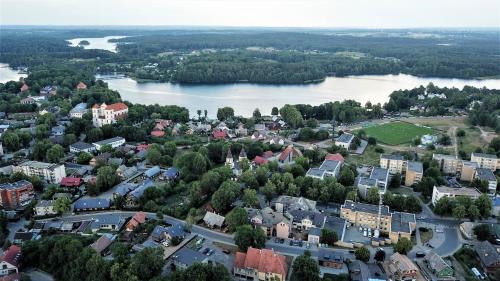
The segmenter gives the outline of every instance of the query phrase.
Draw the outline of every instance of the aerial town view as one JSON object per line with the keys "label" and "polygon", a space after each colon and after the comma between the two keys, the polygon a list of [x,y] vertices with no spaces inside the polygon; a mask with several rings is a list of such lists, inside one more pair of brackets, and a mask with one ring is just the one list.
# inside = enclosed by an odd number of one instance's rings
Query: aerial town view
{"label": "aerial town view", "polygon": [[0,0],[0,281],[380,281],[384,280],[447,281],[500,280],[500,1],[432,0],[411,1],[241,0]]}

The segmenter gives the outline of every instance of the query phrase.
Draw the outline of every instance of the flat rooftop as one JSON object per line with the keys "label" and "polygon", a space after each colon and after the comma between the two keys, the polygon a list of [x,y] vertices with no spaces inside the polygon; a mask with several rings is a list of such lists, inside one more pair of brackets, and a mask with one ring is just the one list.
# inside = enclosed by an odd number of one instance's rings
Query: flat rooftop
{"label": "flat rooftop", "polygon": [[[361,212],[373,214],[378,214],[379,208],[379,206],[377,205],[368,204],[356,202],[350,200],[346,200],[342,208],[349,209],[356,212]],[[389,208],[388,206],[384,205],[383,205],[381,209],[381,214],[385,216],[389,216],[390,215]]]}
{"label": "flat rooftop", "polygon": [[413,161],[408,161],[407,168],[407,170],[412,171],[419,173],[423,173],[423,164],[421,162]]}

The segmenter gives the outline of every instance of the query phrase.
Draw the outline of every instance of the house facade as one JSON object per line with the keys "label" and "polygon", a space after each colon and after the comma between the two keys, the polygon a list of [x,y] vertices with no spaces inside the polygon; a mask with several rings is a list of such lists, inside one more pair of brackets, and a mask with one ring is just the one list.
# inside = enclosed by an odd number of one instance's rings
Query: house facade
{"label": "house facade", "polygon": [[0,204],[3,208],[8,209],[14,209],[19,207],[23,207],[27,205],[34,199],[35,193],[33,189],[33,185],[29,182],[25,180],[21,180],[13,183],[6,183],[0,184]]}
{"label": "house facade", "polygon": [[49,183],[53,183],[56,184],[60,182],[62,178],[66,176],[65,167],[64,165],[48,163],[41,162],[35,161],[27,161],[13,167],[13,172],[19,172],[23,173],[28,176],[37,176]]}
{"label": "house facade", "polygon": [[92,107],[92,119],[94,127],[102,127],[103,125],[112,124],[116,123],[118,119],[123,119],[127,115],[128,111],[128,106],[123,103],[116,103],[108,105],[104,103],[100,105],[96,104]]}

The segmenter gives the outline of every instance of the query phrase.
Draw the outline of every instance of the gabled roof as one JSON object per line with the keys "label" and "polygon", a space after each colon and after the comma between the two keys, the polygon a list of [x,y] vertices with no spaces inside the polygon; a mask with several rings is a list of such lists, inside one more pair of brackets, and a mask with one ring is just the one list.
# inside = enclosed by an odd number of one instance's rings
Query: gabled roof
{"label": "gabled roof", "polygon": [[84,198],[77,200],[74,205],[74,209],[76,210],[83,209],[106,209],[110,207],[110,203],[108,199],[101,199],[97,198],[83,199]]}
{"label": "gabled roof", "polygon": [[80,81],[76,88],[79,89],[86,89],[87,87],[87,85],[81,81]]}
{"label": "gabled roof", "polygon": [[150,178],[155,176],[159,174],[160,172],[161,171],[159,166],[154,166],[144,172],[145,176]]}
{"label": "gabled roof", "polygon": [[262,165],[267,163],[269,161],[265,158],[260,156],[256,156],[254,159],[254,163],[257,165]]}
{"label": "gabled roof", "polygon": [[81,178],[73,177],[63,177],[60,183],[61,186],[70,187],[76,187],[80,186],[83,182]]}
{"label": "gabled roof", "polygon": [[325,157],[325,160],[333,160],[337,161],[344,162],[344,160],[345,160],[343,156],[339,153],[332,154],[328,153]]}
{"label": "gabled roof", "polygon": [[285,160],[290,154],[292,154],[292,158],[294,157],[298,157],[302,156],[302,152],[295,148],[291,145],[290,145],[280,154],[279,159],[281,161]]}
{"label": "gabled roof", "polygon": [[225,217],[215,213],[209,212],[207,212],[204,217],[203,220],[205,223],[211,226],[215,226],[213,225],[220,227],[223,225],[225,218]]}
{"label": "gabled roof", "polygon": [[437,254],[433,251],[429,251],[425,256],[424,258],[429,264],[430,268],[436,271],[437,272],[439,272],[447,268],[451,268],[443,259],[442,257]]}
{"label": "gabled roof", "polygon": [[4,261],[16,267],[18,267],[20,263],[21,259],[21,248],[15,245],[11,245],[8,250],[3,253],[1,257],[0,255],[0,261]]}
{"label": "gabled roof", "polygon": [[236,268],[240,268],[244,269],[251,268],[263,273],[274,273],[282,275],[284,280],[286,279],[287,267],[284,255],[275,254],[274,250],[264,249],[256,249],[249,246],[247,253],[237,252],[234,265]]}
{"label": "gabled roof", "polygon": [[146,213],[142,212],[138,212],[134,214],[134,215],[127,224],[126,226],[127,230],[133,230],[139,225],[145,222],[146,220]]}
{"label": "gabled roof", "polygon": [[97,253],[101,253],[109,247],[112,243],[114,239],[114,236],[110,234],[104,234],[104,235],[100,237],[100,238],[90,245],[90,247],[96,251]]}
{"label": "gabled roof", "polygon": [[486,241],[482,241],[474,246],[474,248],[479,258],[484,265],[489,267],[490,266],[494,266],[498,264],[500,264],[500,255],[496,249],[490,242]]}
{"label": "gabled roof", "polygon": [[120,111],[127,109],[128,109],[128,107],[125,103],[119,102],[120,103],[116,103],[110,104],[108,105],[104,103],[100,105],[96,104],[94,104],[92,108],[97,109],[103,107],[105,110]]}

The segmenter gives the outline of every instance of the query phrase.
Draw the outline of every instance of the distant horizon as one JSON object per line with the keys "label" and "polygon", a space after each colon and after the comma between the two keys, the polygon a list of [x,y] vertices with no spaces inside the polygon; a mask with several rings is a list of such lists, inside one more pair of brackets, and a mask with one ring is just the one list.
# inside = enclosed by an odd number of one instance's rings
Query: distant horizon
{"label": "distant horizon", "polygon": [[390,0],[352,0],[348,1],[340,0],[140,0],[0,0],[0,25],[53,26],[201,26],[248,27],[266,27],[343,28],[376,29],[453,28],[457,27],[468,28],[500,28],[500,2],[496,0],[471,1],[467,0],[424,0],[412,1]]}

